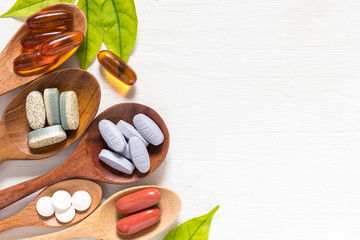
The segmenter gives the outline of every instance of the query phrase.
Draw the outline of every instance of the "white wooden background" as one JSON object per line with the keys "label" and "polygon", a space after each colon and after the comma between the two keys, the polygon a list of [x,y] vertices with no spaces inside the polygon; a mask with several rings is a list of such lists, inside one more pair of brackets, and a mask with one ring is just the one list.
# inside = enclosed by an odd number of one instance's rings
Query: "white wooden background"
{"label": "white wooden background", "polygon": [[[181,196],[183,207],[181,214],[174,226],[190,218],[204,214],[218,204],[222,205],[212,221],[209,240],[233,239],[238,240],[360,239],[360,18],[360,2],[356,0],[179,0],[175,1],[155,0],[136,0],[139,23],[137,44],[128,62],[138,73],[138,83],[126,94],[117,86],[102,77],[98,62],[94,62],[88,70],[99,79],[102,90],[101,112],[113,104],[131,101],[152,106],[165,120],[171,134],[171,146],[166,160],[156,172],[144,180],[127,186],[102,184],[105,198],[126,187],[145,184],[155,184],[171,188]],[[75,148],[76,144],[50,159],[31,161],[8,161],[0,165],[0,189],[43,174],[61,164]],[[51,229],[31,227],[11,230],[0,235],[0,239],[15,239],[55,231]],[[9,18],[0,20],[0,48],[4,46],[22,22]],[[32,199],[33,195],[0,212],[0,220],[8,217],[21,209]],[[0,97],[0,115],[14,95],[17,90]],[[0,12],[5,12],[16,0],[1,1]],[[72,58],[67,67],[76,65],[76,59]],[[154,239],[162,239],[165,233]]]}

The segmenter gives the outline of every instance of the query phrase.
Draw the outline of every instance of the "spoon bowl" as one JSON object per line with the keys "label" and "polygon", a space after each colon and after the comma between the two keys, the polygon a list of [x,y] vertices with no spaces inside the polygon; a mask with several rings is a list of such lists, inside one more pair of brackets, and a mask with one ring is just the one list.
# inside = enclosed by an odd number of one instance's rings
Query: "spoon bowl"
{"label": "spoon bowl", "polygon": [[[18,30],[8,43],[3,50],[0,55],[0,95],[2,95],[25,84],[30,82],[43,75],[47,72],[25,77],[16,75],[13,70],[13,61],[19,54],[23,53],[23,49],[20,43],[22,37],[30,31],[28,29],[24,23]],[[86,18],[81,9],[73,4],[67,3],[55,3],[45,7],[38,11],[39,12],[49,10],[67,10],[73,14],[73,21],[72,25],[70,29],[82,32],[85,36],[87,28],[87,23]],[[74,53],[77,49],[73,49],[58,61],[55,65],[50,68],[53,69],[61,64]]]}
{"label": "spoon bowl", "polygon": [[[113,195],[109,198],[92,214],[82,222],[70,228],[57,232],[41,236],[34,237],[29,239],[47,240],[52,239],[60,239],[89,238],[109,240],[122,240],[126,239],[139,240],[143,240],[150,239],[166,229],[179,215],[181,208],[181,201],[176,193],[166,188],[157,186],[140,186],[123,190]],[[122,197],[129,194],[150,187],[154,187],[160,190],[161,196],[161,200],[156,206],[161,211],[161,217],[159,222],[154,225],[135,234],[128,236],[123,236],[117,233],[116,228],[116,223],[124,216],[117,212],[115,205],[117,200]]]}
{"label": "spoon bowl", "polygon": [[[4,220],[0,221],[0,233],[10,229],[25,226],[32,226],[55,227],[60,227],[72,225],[81,221],[93,212],[97,208],[100,203],[102,196],[102,190],[100,186],[96,183],[92,181],[80,179],[73,179],[56,183],[48,187],[41,192],[22,210],[16,214]],[[71,196],[77,191],[83,190],[88,192],[92,198],[92,202],[90,206],[87,210],[79,212],[77,210],[75,217],[71,222],[67,223],[62,223],[58,221],[54,215],[47,217],[43,217],[37,214],[36,208],[36,204],[38,200],[42,197],[47,196],[52,196],[57,190],[64,190],[68,192]]]}
{"label": "spoon bowl", "polygon": [[[0,192],[0,209],[1,209],[44,187],[62,180],[73,178],[81,178],[117,184],[126,184],[138,181],[146,177],[156,170],[161,164],[165,158],[169,147],[169,133],[164,121],[153,109],[144,105],[133,103],[123,103],[112,106],[96,117],[89,127],[78,145],[74,151],[65,162],[58,167],[47,173],[38,177],[2,190]],[[148,116],[159,126],[164,135],[164,142],[157,146],[149,146],[148,149],[150,160],[150,170],[146,173],[140,173],[137,169],[130,175],[115,170],[102,163],[98,157],[99,154],[103,148],[108,148],[105,142],[102,138],[98,129],[99,120],[106,119],[117,123],[120,119],[132,124],[132,119],[137,113],[142,113]]]}
{"label": "spoon bowl", "polygon": [[[0,122],[0,141],[3,145],[0,149],[0,163],[5,160],[12,159],[39,159],[51,156],[64,149],[80,137],[88,127],[95,116],[99,106],[101,93],[99,84],[95,77],[86,71],[78,69],[64,69],[44,75],[21,90],[10,102],[5,110]],[[38,90],[42,93],[45,88],[54,88],[58,88],[60,92],[72,90],[76,92],[79,104],[80,122],[78,130],[66,131],[67,135],[67,139],[60,143],[41,148],[35,149],[29,148],[27,135],[32,130],[27,121],[25,104],[28,93],[34,90]],[[84,88],[84,82],[86,82],[86,88]]]}

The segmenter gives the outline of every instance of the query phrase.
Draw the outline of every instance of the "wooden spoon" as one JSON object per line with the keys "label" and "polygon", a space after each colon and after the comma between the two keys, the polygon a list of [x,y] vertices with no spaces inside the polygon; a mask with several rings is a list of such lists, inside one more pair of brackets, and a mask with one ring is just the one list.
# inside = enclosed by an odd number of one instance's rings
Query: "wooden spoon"
{"label": "wooden spoon", "polygon": [[[82,222],[70,228],[60,231],[41,236],[34,237],[28,239],[47,240],[51,240],[62,239],[62,240],[78,238],[91,238],[107,240],[125,239],[140,240],[138,239],[144,240],[155,236],[167,228],[179,215],[181,208],[181,201],[177,194],[170,190],[159,186],[140,186],[123,190],[113,195],[108,199],[92,214]],[[116,231],[116,223],[124,216],[117,212],[115,205],[116,201],[121,197],[134,192],[144,189],[149,187],[155,187],[159,189],[161,193],[161,200],[156,206],[161,212],[161,217],[159,222],[151,227],[130,236],[125,236],[119,235]]]}
{"label": "wooden spoon", "polygon": [[[68,146],[81,136],[88,127],[95,116],[99,106],[101,93],[99,84],[95,77],[86,71],[78,69],[64,69],[44,75],[21,90],[11,101],[5,110],[0,122],[0,140],[1,144],[0,153],[0,163],[5,160],[14,159],[39,159],[51,156],[62,150]],[[27,135],[32,130],[29,126],[26,115],[25,103],[28,93],[34,90],[38,90],[42,92],[46,88],[54,88],[55,86],[61,91],[73,90],[77,93],[79,105],[80,117],[80,124],[78,129],[73,131],[66,131],[68,136],[66,140],[60,143],[37,149],[30,149],[28,146],[28,140]]]}
{"label": "wooden spoon", "polygon": [[[23,36],[29,32],[29,31],[25,24],[23,24],[8,43],[3,50],[0,55],[0,95],[17,88],[21,86],[34,80],[45,73],[37,74],[32,76],[24,77],[16,75],[13,70],[13,60],[24,51],[20,42],[20,41]],[[55,10],[67,10],[73,14],[73,24],[71,27],[72,30],[76,30],[82,32],[85,36],[87,28],[87,23],[86,18],[81,9],[74,5],[69,3],[56,3],[45,7],[38,11]],[[76,49],[74,49],[59,60],[52,68],[53,69],[61,64],[74,53]]]}
{"label": "wooden spoon", "polygon": [[[81,221],[85,218],[97,208],[102,198],[102,190],[100,186],[96,183],[92,181],[79,179],[74,179],[70,180],[64,181],[51,185],[38,194],[35,199],[30,202],[25,208],[16,214],[4,220],[0,221],[0,232],[6,231],[10,229],[25,226],[32,226],[55,227],[60,227],[72,225]],[[54,215],[47,217],[43,217],[39,215],[36,210],[36,204],[39,198],[46,196],[52,196],[57,190],[64,190],[68,192],[71,196],[77,191],[83,190],[88,192],[92,198],[92,202],[90,207],[86,210],[81,212],[77,211],[75,217],[71,222],[67,223],[62,223],[58,221]]]}
{"label": "wooden spoon", "polygon": [[[124,184],[135,182],[149,175],[158,168],[163,161],[167,153],[169,146],[169,133],[165,124],[161,117],[151,108],[140,104],[132,103],[123,103],[111,107],[104,111],[95,119],[86,132],[75,150],[63,164],[51,171],[41,176],[13,186],[0,191],[0,209],[1,209],[27,196],[44,187],[62,180],[73,178],[80,178],[96,180],[109,183]],[[151,163],[149,172],[145,173],[141,173],[136,170],[130,175],[125,174],[111,168],[99,160],[98,156],[101,150],[108,147],[102,138],[98,129],[98,124],[100,120],[107,119],[115,123],[121,120],[131,123],[134,116],[139,113],[143,113],[152,119],[160,128],[164,135],[164,142],[158,146],[149,145],[147,149],[149,153]]]}

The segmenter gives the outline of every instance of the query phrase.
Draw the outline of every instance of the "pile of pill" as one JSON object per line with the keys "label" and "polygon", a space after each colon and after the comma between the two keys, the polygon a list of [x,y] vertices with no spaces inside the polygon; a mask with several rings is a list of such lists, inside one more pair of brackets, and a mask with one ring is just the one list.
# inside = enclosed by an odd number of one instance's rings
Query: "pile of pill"
{"label": "pile of pill", "polygon": [[76,211],[82,212],[88,209],[91,205],[92,199],[89,193],[85,191],[79,191],[75,192],[72,196],[66,191],[62,190],[58,190],[51,196],[53,197],[47,196],[41,197],[36,203],[36,210],[39,215],[43,217],[51,217],[55,212],[55,216],[58,221],[62,223],[68,223],[72,221],[76,215]]}
{"label": "pile of pill", "polygon": [[135,168],[142,173],[147,173],[150,169],[150,158],[146,147],[150,144],[155,145],[160,145],[164,140],[164,136],[160,129],[153,120],[143,114],[138,114],[134,116],[133,121],[135,128],[130,124],[122,120],[119,121],[116,126],[112,121],[104,119],[99,122],[99,130],[101,135],[110,149],[114,151],[114,152],[104,149],[99,153],[99,159],[109,166],[117,170],[126,174],[132,174]]}
{"label": "pile of pill", "polygon": [[159,202],[161,198],[161,194],[159,190],[155,188],[146,188],[146,189],[135,192],[120,198],[116,203],[116,207],[117,211],[121,214],[131,214],[123,218],[118,221],[116,227],[118,233],[122,235],[131,235],[143,230],[153,225],[159,221],[161,216],[160,210],[154,206]]}
{"label": "pile of pill", "polygon": [[54,68],[56,63],[62,59],[69,57],[68,53],[80,46],[83,41],[84,37],[82,33],[78,31],[72,31],[71,29],[73,21],[73,14],[66,10],[51,10],[37,13],[36,13],[28,18],[26,22],[28,33],[23,36],[21,40],[21,44],[24,48],[24,52],[13,60],[13,64],[14,72],[20,76],[30,76],[36,74],[43,73]]}
{"label": "pile of pill", "polygon": [[[31,131],[28,135],[28,143],[30,148],[40,148],[64,141],[67,137],[65,130],[76,130],[79,125],[79,109],[77,96],[74,91],[65,91],[60,93],[57,88],[45,88],[43,96],[40,91],[35,90],[29,93],[26,99],[26,114],[29,125],[35,131]],[[49,126],[45,127],[46,119]]]}

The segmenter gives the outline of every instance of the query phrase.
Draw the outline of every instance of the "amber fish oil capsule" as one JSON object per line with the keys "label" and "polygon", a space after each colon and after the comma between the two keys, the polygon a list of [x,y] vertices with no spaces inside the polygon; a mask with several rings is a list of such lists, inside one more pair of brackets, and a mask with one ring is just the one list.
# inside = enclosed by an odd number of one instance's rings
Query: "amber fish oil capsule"
{"label": "amber fish oil capsule", "polygon": [[14,71],[17,75],[24,76],[28,76],[40,73],[45,72],[47,67],[56,63],[59,57],[58,55],[48,57],[40,54],[39,50],[34,50],[34,51],[27,53],[22,54],[15,58],[13,62]]}
{"label": "amber fish oil capsule", "polygon": [[26,21],[26,26],[31,29],[46,29],[63,28],[67,28],[72,23],[73,17],[72,13],[66,10],[50,10],[42,12],[33,14]]}
{"label": "amber fish oil capsule", "polygon": [[40,46],[39,50],[42,55],[47,56],[51,56],[65,53],[79,46],[83,41],[84,37],[82,33],[78,31],[71,31],[69,32],[65,32],[61,34],[55,36],[49,39],[44,43]]}
{"label": "amber fish oil capsule", "polygon": [[98,60],[103,67],[107,71],[116,78],[121,81],[128,85],[132,85],[136,82],[137,78],[136,74],[132,68],[125,62],[119,57],[113,53],[107,50],[103,50],[98,53]]}
{"label": "amber fish oil capsule", "polygon": [[56,29],[54,30],[45,30],[40,31],[30,32],[22,37],[21,41],[21,45],[25,48],[30,49],[35,49],[39,48],[41,44],[45,42],[50,38],[63,33],[65,31],[61,29]]}

